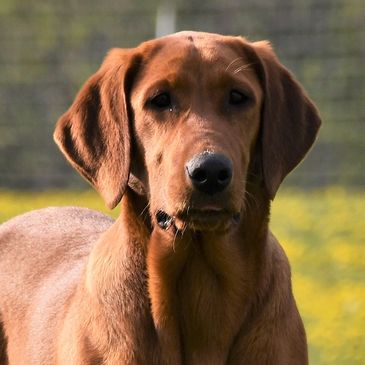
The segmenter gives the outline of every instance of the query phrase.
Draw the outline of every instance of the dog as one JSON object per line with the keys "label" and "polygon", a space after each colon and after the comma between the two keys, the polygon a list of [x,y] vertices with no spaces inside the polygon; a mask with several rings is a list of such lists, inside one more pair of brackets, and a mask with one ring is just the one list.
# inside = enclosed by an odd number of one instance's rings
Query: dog
{"label": "dog", "polygon": [[72,166],[96,188],[109,208],[121,205],[120,216],[115,222],[98,212],[74,207],[48,208],[27,213],[2,224],[0,230],[0,363],[12,365],[57,365],[186,364],[303,365],[308,363],[306,334],[292,293],[290,267],[282,248],[268,228],[270,205],[283,179],[304,157],[315,141],[321,123],[318,111],[294,77],[278,60],[270,44],[266,41],[250,42],[244,38],[197,32],[182,32],[142,43],[136,48],[111,50],[100,68],[84,85],[70,108],[57,122],[54,139]]}

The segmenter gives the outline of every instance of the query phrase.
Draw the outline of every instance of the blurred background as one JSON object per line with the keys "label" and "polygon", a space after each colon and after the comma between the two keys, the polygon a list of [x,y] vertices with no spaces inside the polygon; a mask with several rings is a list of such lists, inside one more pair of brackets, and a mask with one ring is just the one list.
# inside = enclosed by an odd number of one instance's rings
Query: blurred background
{"label": "blurred background", "polygon": [[307,328],[311,364],[365,364],[365,208],[365,142],[365,0],[251,0],[201,1],[185,0],[158,1],[94,0],[85,1],[65,0],[0,0],[0,222],[24,211],[48,205],[77,204],[104,210],[101,200],[65,161],[53,143],[52,134],[56,120],[70,105],[81,85],[99,66],[107,51],[113,47],[131,47],[156,36],[187,29],[246,36],[252,41],[266,39],[271,41],[280,59],[297,77],[319,108],[323,119],[323,126],[317,143],[306,160],[286,180],[273,206],[272,226],[287,252],[293,267],[294,291]]}
{"label": "blurred background", "polygon": [[0,0],[0,187],[39,189],[54,187],[80,187],[83,182],[67,164],[56,148],[51,137],[54,125],[60,115],[68,108],[81,85],[99,66],[107,51],[113,47],[130,47],[161,34],[187,29],[245,36],[252,40],[270,39],[283,63],[293,71],[320,109],[324,122],[319,141],[300,169],[287,180],[287,184],[306,187],[317,187],[338,183],[353,187],[364,187],[365,168],[364,147],[365,117],[365,5],[363,0],[264,0],[192,1],[130,1],[122,0],[84,1]]}

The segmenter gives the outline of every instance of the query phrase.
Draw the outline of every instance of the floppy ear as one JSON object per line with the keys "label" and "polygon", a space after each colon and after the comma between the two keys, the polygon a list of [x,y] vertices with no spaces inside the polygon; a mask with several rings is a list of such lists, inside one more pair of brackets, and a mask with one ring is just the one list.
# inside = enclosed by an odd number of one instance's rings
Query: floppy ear
{"label": "floppy ear", "polygon": [[274,198],[280,184],[285,177],[304,157],[314,142],[316,138],[321,122],[317,109],[308,97],[303,89],[288,70],[279,62],[268,42],[263,41],[251,43],[257,55],[264,92],[264,101],[262,118],[261,151],[263,175],[267,191],[271,200]]}
{"label": "floppy ear", "polygon": [[127,98],[132,78],[138,64],[138,58],[133,50],[114,49],[108,55],[99,70],[85,83],[68,111],[58,120],[54,134],[55,141],[66,157],[76,170],[92,184],[101,195],[109,208],[114,208],[120,201],[128,182],[130,163],[130,142]]}

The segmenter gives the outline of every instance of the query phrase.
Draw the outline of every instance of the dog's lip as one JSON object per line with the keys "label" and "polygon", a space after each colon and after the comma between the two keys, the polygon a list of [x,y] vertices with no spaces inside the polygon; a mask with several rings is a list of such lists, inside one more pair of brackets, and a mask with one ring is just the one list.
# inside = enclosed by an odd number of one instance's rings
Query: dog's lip
{"label": "dog's lip", "polygon": [[157,210],[155,215],[156,221],[160,228],[167,231],[172,227],[175,231],[179,231],[181,232],[188,228],[197,231],[218,231],[227,230],[232,224],[237,225],[240,220],[240,213],[230,209],[216,205],[210,204],[206,204],[198,207],[190,206],[178,211],[174,214],[161,209]]}
{"label": "dog's lip", "polygon": [[222,219],[231,215],[232,213],[225,209],[212,206],[205,206],[207,207],[197,208],[192,208],[181,211],[174,215],[177,218],[189,221],[190,220],[200,219],[204,220],[215,219]]}
{"label": "dog's lip", "polygon": [[190,227],[194,230],[204,231],[205,230],[216,230],[224,228],[225,229],[233,223],[237,224],[239,221],[240,213],[232,211],[231,210],[215,206],[206,206],[199,208],[192,208],[181,211],[174,215],[174,223],[178,230],[182,229],[186,227]]}
{"label": "dog's lip", "polygon": [[223,208],[215,205],[206,205],[199,208],[195,208],[196,211],[207,212],[220,212],[224,210]]}

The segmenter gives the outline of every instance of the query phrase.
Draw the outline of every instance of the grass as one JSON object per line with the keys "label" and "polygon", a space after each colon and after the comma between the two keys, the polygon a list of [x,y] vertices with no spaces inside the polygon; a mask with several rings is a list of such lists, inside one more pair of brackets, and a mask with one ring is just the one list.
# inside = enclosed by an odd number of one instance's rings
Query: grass
{"label": "grass", "polygon": [[[292,265],[293,287],[298,306],[305,323],[308,338],[311,364],[318,365],[361,365],[365,363],[365,192],[353,192],[338,188],[329,188],[325,190],[310,192],[288,190],[280,191],[272,207],[271,228],[284,247]],[[56,191],[41,193],[25,193],[0,191],[0,223],[22,212],[47,206],[64,205],[77,205],[97,209],[116,217],[118,209],[112,212],[108,211],[99,197],[93,191],[79,192]]]}

